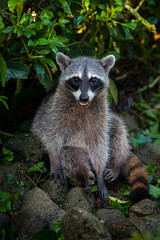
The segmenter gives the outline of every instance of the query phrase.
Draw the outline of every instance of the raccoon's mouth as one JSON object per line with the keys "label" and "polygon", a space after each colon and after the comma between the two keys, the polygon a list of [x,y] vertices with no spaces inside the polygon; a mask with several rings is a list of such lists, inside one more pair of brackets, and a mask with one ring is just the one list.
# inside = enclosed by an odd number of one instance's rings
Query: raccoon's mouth
{"label": "raccoon's mouth", "polygon": [[88,107],[90,103],[90,101],[78,101],[79,105],[82,107]]}

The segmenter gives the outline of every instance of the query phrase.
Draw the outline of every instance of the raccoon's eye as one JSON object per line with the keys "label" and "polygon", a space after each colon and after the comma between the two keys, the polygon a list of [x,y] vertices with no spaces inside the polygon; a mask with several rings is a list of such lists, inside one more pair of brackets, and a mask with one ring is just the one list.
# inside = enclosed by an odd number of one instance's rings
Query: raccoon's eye
{"label": "raccoon's eye", "polygon": [[71,80],[73,84],[78,85],[79,85],[80,81],[80,78],[78,77],[73,77]]}
{"label": "raccoon's eye", "polygon": [[95,77],[92,77],[90,80],[91,83],[93,84],[97,84],[99,79]]}

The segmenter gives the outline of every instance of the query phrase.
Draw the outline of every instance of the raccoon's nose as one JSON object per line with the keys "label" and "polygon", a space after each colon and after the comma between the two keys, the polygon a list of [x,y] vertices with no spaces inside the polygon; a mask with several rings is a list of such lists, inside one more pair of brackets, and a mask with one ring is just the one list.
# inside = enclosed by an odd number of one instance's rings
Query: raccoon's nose
{"label": "raccoon's nose", "polygon": [[82,95],[80,95],[80,101],[83,102],[87,102],[89,100],[89,96],[86,94]]}

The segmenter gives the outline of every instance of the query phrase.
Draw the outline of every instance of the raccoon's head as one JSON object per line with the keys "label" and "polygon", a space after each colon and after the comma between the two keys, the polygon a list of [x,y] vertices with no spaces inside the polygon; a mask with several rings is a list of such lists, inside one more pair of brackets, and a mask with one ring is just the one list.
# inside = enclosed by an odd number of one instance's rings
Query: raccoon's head
{"label": "raccoon's head", "polygon": [[115,62],[115,56],[111,55],[105,57],[100,60],[95,58],[87,57],[80,57],[74,58],[72,59],[62,53],[58,53],[56,59],[57,62],[60,67],[62,74],[61,73],[59,84],[66,87],[68,89],[78,102],[81,107],[88,107],[90,103],[94,98],[97,94],[99,94],[105,87],[105,89],[109,87],[109,80],[108,75],[110,70],[114,64]]}

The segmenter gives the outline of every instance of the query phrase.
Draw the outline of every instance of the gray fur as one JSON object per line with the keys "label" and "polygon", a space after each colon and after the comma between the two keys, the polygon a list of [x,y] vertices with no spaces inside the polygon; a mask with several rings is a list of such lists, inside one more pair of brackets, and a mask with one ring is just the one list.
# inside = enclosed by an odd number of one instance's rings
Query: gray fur
{"label": "gray fur", "polygon": [[[114,56],[111,55],[101,60],[88,57],[80,57],[71,59],[60,52],[57,57],[57,61],[62,71],[60,78],[58,87],[54,95],[53,93],[48,100],[43,102],[35,115],[31,129],[32,133],[37,136],[45,147],[49,154],[50,159],[51,171],[54,176],[64,178],[61,167],[67,167],[73,174],[77,175],[81,174],[84,179],[86,184],[86,188],[88,191],[93,174],[90,166],[93,166],[96,176],[99,193],[103,204],[105,205],[108,198],[106,186],[104,180],[109,181],[110,178],[116,179],[120,173],[122,165],[125,163],[129,154],[129,147],[127,139],[127,134],[122,120],[111,111],[108,105],[107,96],[107,90],[109,86],[109,81],[108,74],[115,61]],[[89,78],[92,76],[98,76],[104,84],[103,89],[95,95],[88,108],[83,108],[79,106],[72,92],[67,89],[65,85],[65,81],[74,76],[83,76],[84,71],[86,71]],[[74,155],[74,147],[78,153]],[[82,173],[84,168],[85,176]]]}

